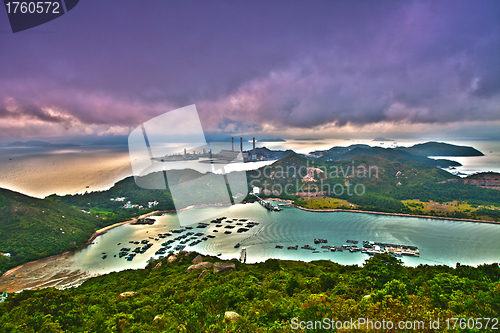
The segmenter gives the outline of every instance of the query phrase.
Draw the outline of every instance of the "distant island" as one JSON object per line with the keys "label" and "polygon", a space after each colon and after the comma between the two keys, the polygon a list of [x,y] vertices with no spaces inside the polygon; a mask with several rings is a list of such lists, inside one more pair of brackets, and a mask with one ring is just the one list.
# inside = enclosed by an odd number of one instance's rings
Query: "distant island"
{"label": "distant island", "polygon": [[427,156],[450,156],[461,157],[480,156],[484,156],[484,154],[478,150],[472,147],[466,146],[461,146],[440,142],[428,142],[421,144],[417,144],[411,147],[407,148],[411,153]]}
{"label": "distant island", "polygon": [[54,148],[73,147],[78,147],[79,145],[68,143],[52,143],[41,141],[37,141],[32,140],[24,142],[18,141],[17,141],[9,143],[6,144],[7,147],[49,147]]}
{"label": "distant island", "polygon": [[256,141],[258,142],[285,142],[287,141],[281,138],[264,138],[266,139],[260,139]]}
{"label": "distant island", "polygon": [[395,140],[382,137],[378,137],[374,139],[372,140],[374,141],[395,141]]}
{"label": "distant island", "polygon": [[428,143],[418,144],[411,147],[398,147],[392,148],[374,147],[364,144],[354,144],[346,147],[342,146],[336,146],[326,150],[309,152],[309,156],[325,161],[337,161],[355,156],[359,154],[364,154],[373,156],[381,154],[390,154],[399,156],[406,159],[431,165],[437,167],[443,168],[461,166],[459,162],[443,159],[437,159],[429,158],[429,156],[453,156],[457,157],[468,156],[484,156],[484,154],[472,147],[464,146],[459,146],[446,143],[432,142],[426,142]]}

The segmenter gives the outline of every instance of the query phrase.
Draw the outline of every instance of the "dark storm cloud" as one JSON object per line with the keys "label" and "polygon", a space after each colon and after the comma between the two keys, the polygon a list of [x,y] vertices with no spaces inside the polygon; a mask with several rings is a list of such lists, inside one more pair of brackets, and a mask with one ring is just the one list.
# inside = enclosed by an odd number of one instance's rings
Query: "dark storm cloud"
{"label": "dark storm cloud", "polygon": [[[143,121],[174,108],[196,103],[205,127],[212,130],[235,131],[261,130],[265,124],[309,128],[329,123],[338,125],[355,124],[361,125],[381,122],[444,123],[458,121],[499,120],[500,84],[500,3],[493,1],[378,1],[374,2],[278,1],[204,1],[194,2],[88,1],[79,4],[73,11],[47,24],[21,33],[0,35],[0,118],[28,117],[49,123],[64,123],[65,127],[90,125],[135,127]],[[1,12],[0,29],[7,32],[6,14]],[[6,108],[9,102],[16,105],[16,112]],[[51,30],[50,34],[33,33]]]}

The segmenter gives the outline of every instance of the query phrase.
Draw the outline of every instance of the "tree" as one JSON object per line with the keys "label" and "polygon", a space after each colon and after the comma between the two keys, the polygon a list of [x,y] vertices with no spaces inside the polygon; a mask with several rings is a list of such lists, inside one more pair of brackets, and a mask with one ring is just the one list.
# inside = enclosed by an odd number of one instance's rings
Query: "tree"
{"label": "tree", "polygon": [[371,286],[379,289],[383,287],[385,284],[391,280],[396,279],[402,280],[406,277],[402,261],[388,253],[378,254],[366,260],[363,268],[360,274],[367,279],[371,284]]}

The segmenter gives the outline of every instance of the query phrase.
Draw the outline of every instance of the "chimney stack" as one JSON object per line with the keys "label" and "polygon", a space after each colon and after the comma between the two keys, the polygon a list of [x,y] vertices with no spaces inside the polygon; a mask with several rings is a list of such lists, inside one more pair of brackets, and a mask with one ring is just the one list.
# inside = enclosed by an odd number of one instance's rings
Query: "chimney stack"
{"label": "chimney stack", "polygon": [[255,137],[253,137],[253,153],[255,150]]}
{"label": "chimney stack", "polygon": [[232,151],[234,151],[234,137],[232,137]]}
{"label": "chimney stack", "polygon": [[240,139],[240,151],[243,152],[243,140],[241,136]]}

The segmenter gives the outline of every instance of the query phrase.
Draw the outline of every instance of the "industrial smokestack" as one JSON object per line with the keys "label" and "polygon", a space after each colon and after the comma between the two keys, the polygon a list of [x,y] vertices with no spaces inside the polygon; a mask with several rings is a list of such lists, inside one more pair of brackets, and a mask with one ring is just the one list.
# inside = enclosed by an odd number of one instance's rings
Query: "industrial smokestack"
{"label": "industrial smokestack", "polygon": [[240,139],[240,151],[243,152],[243,140],[241,136]]}
{"label": "industrial smokestack", "polygon": [[232,151],[234,151],[234,137],[230,138],[232,139]]}
{"label": "industrial smokestack", "polygon": [[253,137],[253,151],[255,151],[255,137]]}

